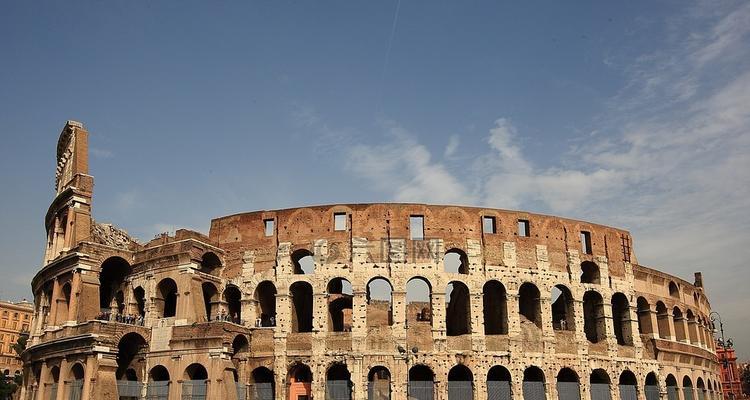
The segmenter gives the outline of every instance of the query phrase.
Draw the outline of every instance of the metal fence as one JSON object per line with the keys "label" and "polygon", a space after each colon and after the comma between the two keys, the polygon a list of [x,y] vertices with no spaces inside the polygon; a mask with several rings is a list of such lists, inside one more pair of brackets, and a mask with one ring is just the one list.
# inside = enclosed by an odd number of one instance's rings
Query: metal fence
{"label": "metal fence", "polygon": [[141,382],[133,381],[118,381],[117,386],[119,398],[121,400],[133,400],[140,399],[142,391],[143,385]]}
{"label": "metal fence", "polygon": [[326,382],[326,400],[351,400],[351,383],[347,380],[330,380]]}
{"label": "metal fence", "polygon": [[684,400],[693,400],[693,391],[692,387],[685,387],[684,386],[683,391]]}
{"label": "metal fence", "polygon": [[52,383],[54,384],[49,384],[46,391],[49,393],[48,399],[52,400],[56,400],[57,395],[58,385],[57,383]]}
{"label": "metal fence", "polygon": [[545,387],[544,382],[528,381],[523,383],[523,400],[546,400]]}
{"label": "metal fence", "polygon": [[376,381],[372,382],[368,382],[368,400],[390,400],[390,382],[386,381]]}
{"label": "metal fence", "polygon": [[580,391],[580,384],[577,382],[557,382],[556,386],[559,400],[581,400]]}
{"label": "metal fence", "polygon": [[637,400],[637,389],[635,385],[619,385],[619,389],[620,399],[623,400]]}
{"label": "metal fence", "polygon": [[448,400],[473,400],[473,383],[469,381],[449,381],[447,386],[448,392]]}
{"label": "metal fence", "polygon": [[487,390],[488,400],[511,400],[511,396],[510,381],[487,381]]}
{"label": "metal fence", "polygon": [[147,383],[146,388],[146,400],[168,400],[169,394],[169,381],[153,381]]}
{"label": "metal fence", "polygon": [[408,400],[433,400],[434,386],[434,382],[430,381],[408,381]]}
{"label": "metal fence", "polygon": [[247,385],[248,389],[248,400],[273,400],[274,396],[273,383],[270,382],[266,383],[256,383]]}
{"label": "metal fence", "polygon": [[187,380],[182,382],[182,391],[181,400],[207,400],[207,384],[205,380]]}
{"label": "metal fence", "polygon": [[697,394],[698,400],[705,400],[706,396],[705,395],[705,391],[701,389],[698,389]]}
{"label": "metal fence", "polygon": [[667,389],[667,399],[670,400],[679,400],[678,391],[677,387],[673,386],[668,386]]}
{"label": "metal fence", "polygon": [[66,383],[66,385],[68,388],[68,400],[81,400],[82,394],[83,384],[83,380],[76,380]]}
{"label": "metal fence", "polygon": [[646,399],[647,400],[660,400],[660,390],[659,386],[653,385],[645,385],[644,387],[644,391]]}
{"label": "metal fence", "polygon": [[590,385],[591,400],[611,400],[611,396],[610,385],[606,383],[595,383]]}

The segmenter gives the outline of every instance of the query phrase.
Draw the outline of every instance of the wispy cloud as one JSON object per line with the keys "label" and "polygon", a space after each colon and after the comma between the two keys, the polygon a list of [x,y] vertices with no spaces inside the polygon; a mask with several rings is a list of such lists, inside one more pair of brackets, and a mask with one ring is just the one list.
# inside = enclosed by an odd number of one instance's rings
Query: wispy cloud
{"label": "wispy cloud", "polygon": [[111,158],[115,155],[112,151],[106,149],[102,149],[93,147],[90,147],[89,150],[90,154],[96,158],[101,159],[106,159]]}

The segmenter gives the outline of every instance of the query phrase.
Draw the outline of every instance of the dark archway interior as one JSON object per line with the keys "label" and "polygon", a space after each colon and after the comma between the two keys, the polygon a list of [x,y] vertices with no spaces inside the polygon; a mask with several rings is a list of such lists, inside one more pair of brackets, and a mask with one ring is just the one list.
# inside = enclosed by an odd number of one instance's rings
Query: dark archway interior
{"label": "dark archway interior", "polygon": [[314,273],[314,256],[309,250],[305,249],[295,250],[291,255],[291,257],[294,269],[294,274],[301,274],[306,275]]}
{"label": "dark archway interior", "polygon": [[579,382],[579,378],[575,371],[569,368],[562,368],[558,374],[557,379],[558,382]]}
{"label": "dark archway interior", "polygon": [[[104,261],[101,267],[101,271],[99,276],[100,284],[99,292],[100,294],[100,308],[108,312],[112,305],[112,300],[115,299],[117,292],[123,290],[126,276],[130,273],[131,268],[127,261],[119,257],[111,257]],[[122,299],[117,299],[117,308],[120,309],[124,306]]]}
{"label": "dark archway interior", "polygon": [[615,293],[611,299],[612,306],[613,326],[616,338],[619,345],[632,345],[632,336],[630,318],[630,308],[629,303],[626,297],[623,293]]}
{"label": "dark archway interior", "polygon": [[469,382],[473,381],[473,375],[469,368],[463,365],[456,365],[449,371],[448,376],[448,381],[469,381]]}
{"label": "dark archway interior", "polygon": [[138,316],[145,317],[145,290],[139,286],[133,290],[133,295],[136,302]]}
{"label": "dark archway interior", "polygon": [[306,282],[295,282],[290,288],[290,292],[292,296],[292,332],[311,332],[313,325],[313,291],[311,285]]}
{"label": "dark archway interior", "polygon": [[454,248],[449,250],[445,253],[444,260],[444,271],[450,273],[468,274],[468,267],[469,263],[468,261],[468,257],[465,252],[459,249]]}
{"label": "dark archway interior", "polygon": [[483,292],[483,303],[484,325],[485,335],[502,335],[508,333],[507,296],[505,288],[499,281],[491,280],[484,285]]}
{"label": "dark archway interior", "polygon": [[326,379],[329,381],[350,381],[351,375],[347,368],[345,364],[335,364],[329,368],[326,374]]}
{"label": "dark archway interior", "polygon": [[274,376],[273,372],[269,369],[265,367],[258,367],[253,370],[251,374],[252,381],[255,383],[274,383]]}
{"label": "dark archway interior", "polygon": [[519,312],[527,321],[531,322],[539,328],[541,328],[541,321],[540,292],[536,286],[528,282],[521,285],[519,292]]}
{"label": "dark archway interior", "polygon": [[150,370],[149,377],[150,381],[170,381],[170,376],[168,371],[165,367],[161,365],[157,365]]}
{"label": "dark archway interior", "polygon": [[556,285],[552,290],[552,316],[553,330],[574,331],[575,327],[574,302],[571,292],[565,285]]}
{"label": "dark archway interior", "polygon": [[598,265],[593,262],[589,261],[585,261],[581,263],[581,283],[600,284],[600,273]]}
{"label": "dark archway interior", "polygon": [[335,278],[329,282],[327,287],[328,297],[329,331],[338,332],[351,331],[352,321],[353,292],[351,284],[348,280],[341,278]]}
{"label": "dark archway interior", "polygon": [[227,305],[228,310],[228,314],[232,321],[236,323],[241,323],[242,319],[241,308],[241,298],[242,296],[240,291],[237,287],[232,285],[228,285],[224,291],[224,299]]}
{"label": "dark archway interior", "polygon": [[137,371],[141,371],[141,369],[145,367],[145,358],[138,355],[147,351],[147,342],[142,336],[136,333],[128,333],[121,338],[118,344],[117,364],[116,377],[119,380],[125,378],[127,371],[131,370],[138,376]]}
{"label": "dark archway interior", "polygon": [[537,367],[533,366],[528,368],[524,371],[524,382],[544,382],[544,374],[542,370]]}
{"label": "dark archway interior", "polygon": [[269,281],[264,281],[258,285],[255,291],[256,309],[256,313],[260,321],[260,326],[265,327],[275,326],[276,318],[276,297],[277,291],[273,283]]}
{"label": "dark archway interior", "polygon": [[312,374],[309,367],[304,364],[296,364],[290,372],[290,376],[294,382],[308,382],[306,383],[312,382]]}
{"label": "dark archway interior", "polygon": [[187,367],[185,373],[186,377],[190,380],[204,380],[208,379],[207,369],[202,365],[197,363],[194,363]]}
{"label": "dark archway interior", "polygon": [[621,373],[621,374],[619,378],[619,385],[633,385],[633,386],[637,385],[637,382],[636,377],[633,372],[629,371],[630,370],[626,370]]}
{"label": "dark archway interior", "polygon": [[165,318],[169,317],[173,317],[176,315],[177,301],[177,286],[173,279],[166,278],[159,283],[157,292],[160,297],[159,299],[161,304],[157,304],[161,309],[161,316]]}
{"label": "dark archway interior", "polygon": [[201,257],[200,267],[200,271],[204,273],[214,275],[218,271],[221,266],[221,261],[219,257],[215,253],[211,252],[207,252]]}
{"label": "dark archway interior", "polygon": [[432,370],[428,367],[424,365],[417,365],[412,367],[409,371],[409,381],[434,381],[434,374]]}
{"label": "dark archway interior", "polygon": [[455,281],[448,284],[446,291],[446,332],[448,336],[454,336],[467,334],[471,333],[471,316],[470,295],[468,287],[461,282]]}
{"label": "dark archway interior", "polygon": [[584,295],[583,301],[584,319],[584,331],[589,342],[596,343],[606,338],[605,327],[605,319],[602,295],[595,291],[587,291]]}
{"label": "dark archway interior", "polygon": [[218,310],[218,290],[214,284],[209,282],[204,282],[201,287],[202,287],[203,296],[205,313],[205,318],[209,321],[215,319],[218,315],[217,308]]}
{"label": "dark archway interior", "polygon": [[497,365],[491,368],[488,372],[487,380],[490,381],[507,381],[507,382],[511,381],[511,377],[510,373],[507,368]]}
{"label": "dark archway interior", "polygon": [[610,384],[611,382],[609,377],[607,373],[602,369],[596,369],[591,373],[590,378],[590,383],[593,384]]}

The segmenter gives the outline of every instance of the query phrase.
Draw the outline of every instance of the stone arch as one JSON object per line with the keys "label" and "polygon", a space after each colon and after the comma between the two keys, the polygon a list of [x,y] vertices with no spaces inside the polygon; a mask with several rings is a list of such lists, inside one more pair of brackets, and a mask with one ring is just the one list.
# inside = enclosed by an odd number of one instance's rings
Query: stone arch
{"label": "stone arch", "polygon": [[687,324],[687,337],[690,343],[694,344],[699,342],[697,335],[696,324],[696,319],[694,314],[691,309],[687,309],[685,313],[685,317]]}
{"label": "stone arch", "polygon": [[580,400],[580,380],[578,375],[572,368],[564,367],[558,372],[556,386],[557,386],[558,398],[560,400]]}
{"label": "stone arch", "polygon": [[629,303],[627,298],[623,293],[617,292],[612,297],[611,301],[613,324],[614,331],[618,345],[622,345],[633,346],[632,328]]}
{"label": "stone arch", "polygon": [[315,270],[315,265],[314,254],[310,250],[306,249],[299,249],[292,252],[291,256],[292,264],[294,269],[293,273],[295,274],[308,275],[313,274]]}
{"label": "stone arch", "polygon": [[208,380],[208,373],[206,368],[202,364],[198,363],[191,363],[185,370],[183,376],[184,379],[193,380]]}
{"label": "stone arch", "polygon": [[178,298],[178,287],[174,280],[170,278],[164,278],[158,283],[156,293],[155,304],[159,317],[164,318],[175,317],[177,308]]}
{"label": "stone arch", "polygon": [[375,328],[383,326],[391,326],[393,323],[393,301],[392,296],[393,288],[389,280],[380,276],[376,276],[367,283],[367,291],[366,295],[367,303],[366,318],[368,328]]}
{"label": "stone arch", "polygon": [[57,304],[57,316],[55,322],[56,325],[69,320],[69,316],[72,286],[70,281],[63,283],[61,288],[61,292],[62,296],[58,299]]}
{"label": "stone arch", "polygon": [[601,276],[599,266],[595,263],[591,261],[585,261],[581,263],[581,270],[580,283],[601,284]]}
{"label": "stone arch", "polygon": [[465,274],[469,274],[469,263],[467,254],[463,250],[456,248],[451,248],[445,252],[443,261],[444,263],[444,272],[452,273]]}
{"label": "stone arch", "polygon": [[116,294],[120,291],[124,290],[126,284],[125,280],[132,270],[130,264],[124,259],[118,256],[108,257],[100,266],[99,280],[100,284],[99,289],[100,307],[104,312],[119,311],[123,309],[124,305],[120,299],[117,299]]}
{"label": "stone arch", "polygon": [[458,364],[450,369],[448,375],[448,400],[457,399],[470,399],[474,397],[473,382],[474,379],[473,374],[469,368],[462,364]]}
{"label": "stone arch", "polygon": [[674,375],[670,374],[665,378],[665,384],[667,391],[667,400],[679,400],[677,380]]}
{"label": "stone arch", "polygon": [[491,280],[486,282],[483,288],[483,303],[484,331],[485,335],[504,335],[508,333],[507,293],[503,284],[496,280]]}
{"label": "stone arch", "polygon": [[554,330],[575,331],[575,311],[574,300],[570,290],[565,285],[559,284],[552,288],[551,293],[552,323]]}
{"label": "stone arch", "polygon": [[668,287],[669,295],[674,298],[680,298],[680,294],[679,287],[674,281],[670,281],[668,285]]}
{"label": "stone arch", "polygon": [[638,329],[640,334],[651,334],[654,332],[651,320],[651,310],[650,305],[644,297],[641,296],[637,298],[637,301]]}
{"label": "stone arch", "polygon": [[488,398],[511,399],[511,386],[512,378],[508,369],[500,365],[493,365],[488,371],[486,385],[487,386]]}
{"label": "stone arch", "polygon": [[222,266],[221,260],[217,254],[211,251],[207,251],[201,256],[200,267],[200,271],[207,274],[217,276]]}
{"label": "stone arch", "polygon": [[597,343],[606,339],[606,323],[603,300],[602,296],[596,291],[590,290],[585,293],[583,299],[584,325],[584,330],[587,340],[592,343]]}
{"label": "stone arch", "polygon": [[416,364],[409,369],[408,376],[408,398],[425,399],[433,399],[434,393],[434,388],[435,376],[433,370],[428,366],[424,364]]}
{"label": "stone arch", "polygon": [[141,317],[145,318],[146,308],[146,297],[144,288],[140,286],[133,289],[133,297],[135,301],[136,305],[136,314]]}
{"label": "stone arch", "polygon": [[305,363],[296,363],[290,367],[287,376],[287,387],[289,399],[297,399],[301,396],[311,396],[312,393],[311,388],[311,384],[313,377],[311,370]]}
{"label": "stone arch", "polygon": [[541,319],[541,312],[540,291],[533,283],[525,282],[519,287],[519,314],[522,318],[521,319],[522,326],[525,321],[531,323],[541,329],[542,320]]}
{"label": "stone arch", "polygon": [[266,280],[257,285],[254,293],[254,297],[256,304],[256,326],[263,327],[272,327],[276,325],[276,299],[277,291],[273,281]]}
{"label": "stone arch", "polygon": [[352,383],[351,378],[351,374],[345,363],[335,362],[326,370],[326,398],[342,399],[351,399]]}
{"label": "stone arch", "polygon": [[637,379],[635,375],[632,371],[625,369],[627,370],[623,370],[619,377],[618,386],[621,400],[637,400]]}
{"label": "stone arch", "polygon": [[407,319],[407,325],[421,323],[431,323],[433,314],[431,298],[432,296],[432,288],[429,282],[425,277],[417,276],[408,280],[406,285]]}
{"label": "stone arch", "polygon": [[610,378],[607,372],[603,369],[595,369],[591,372],[590,379],[590,388],[591,400],[611,400],[611,392],[610,388],[611,382]]}
{"label": "stone arch", "polygon": [[644,387],[644,393],[647,400],[659,400],[660,396],[660,390],[657,376],[655,372],[650,372],[645,376]]}
{"label": "stone arch", "polygon": [[685,329],[685,324],[683,315],[682,310],[678,307],[676,305],[673,309],[672,314],[676,340],[681,341],[686,341],[687,339]]}
{"label": "stone arch", "polygon": [[252,394],[251,399],[264,400],[271,400],[275,398],[275,380],[273,371],[263,366],[261,366],[252,370],[250,376],[251,380],[250,387],[250,391]]}
{"label": "stone arch", "polygon": [[[145,357],[139,357],[144,354],[148,352],[148,343],[145,338],[138,333],[134,332],[129,332],[121,337],[118,344],[116,379],[121,380],[142,380],[145,372]],[[128,379],[127,373],[130,369],[135,373],[136,379]]]}
{"label": "stone arch", "polygon": [[204,318],[205,321],[218,320],[219,318],[219,292],[215,284],[211,282],[203,282],[201,286],[204,304],[204,309],[205,313]]}
{"label": "stone arch", "polygon": [[463,283],[459,281],[452,281],[447,285],[446,292],[446,334],[449,336],[457,336],[471,333],[471,312],[470,295],[468,287]]}
{"label": "stone arch", "polygon": [[161,382],[170,380],[170,375],[168,369],[162,365],[153,366],[149,372],[149,381]]}
{"label": "stone arch", "polygon": [[670,332],[669,321],[670,317],[666,305],[661,301],[657,301],[656,305],[657,321],[657,325],[659,338],[664,339],[669,339],[671,334]]}
{"label": "stone arch", "polygon": [[230,284],[226,286],[223,292],[223,299],[227,305],[227,310],[228,316],[231,322],[238,324],[243,324],[242,315],[242,293],[239,287]]}
{"label": "stone arch", "polygon": [[391,375],[389,369],[383,366],[373,366],[368,373],[368,400],[391,400]]}
{"label": "stone arch", "polygon": [[684,400],[692,400],[694,399],[693,392],[693,385],[690,376],[686,375],[683,377],[682,384]]}
{"label": "stone arch", "polygon": [[328,330],[334,332],[340,332],[351,331],[352,325],[353,295],[353,289],[351,284],[347,279],[338,277],[330,280],[327,286],[328,322]]}
{"label": "stone arch", "polygon": [[533,365],[526,368],[523,375],[523,396],[524,400],[531,400],[546,399],[545,384],[545,379],[544,372],[538,367]]}
{"label": "stone arch", "polygon": [[696,388],[698,400],[704,400],[706,396],[706,387],[702,377],[698,377],[696,380]]}
{"label": "stone arch", "polygon": [[290,285],[292,326],[292,332],[312,332],[313,322],[313,289],[309,282],[302,281],[297,281]]}

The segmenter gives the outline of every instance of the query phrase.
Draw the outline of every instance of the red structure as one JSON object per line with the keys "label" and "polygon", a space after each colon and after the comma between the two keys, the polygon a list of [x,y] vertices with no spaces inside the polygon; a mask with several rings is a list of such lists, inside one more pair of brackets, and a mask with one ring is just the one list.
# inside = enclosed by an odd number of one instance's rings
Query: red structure
{"label": "red structure", "polygon": [[716,349],[717,358],[721,367],[721,380],[723,396],[725,400],[730,400],[743,398],[740,376],[742,372],[738,369],[737,362],[737,358],[734,350],[731,346],[723,347],[720,342],[717,342]]}

